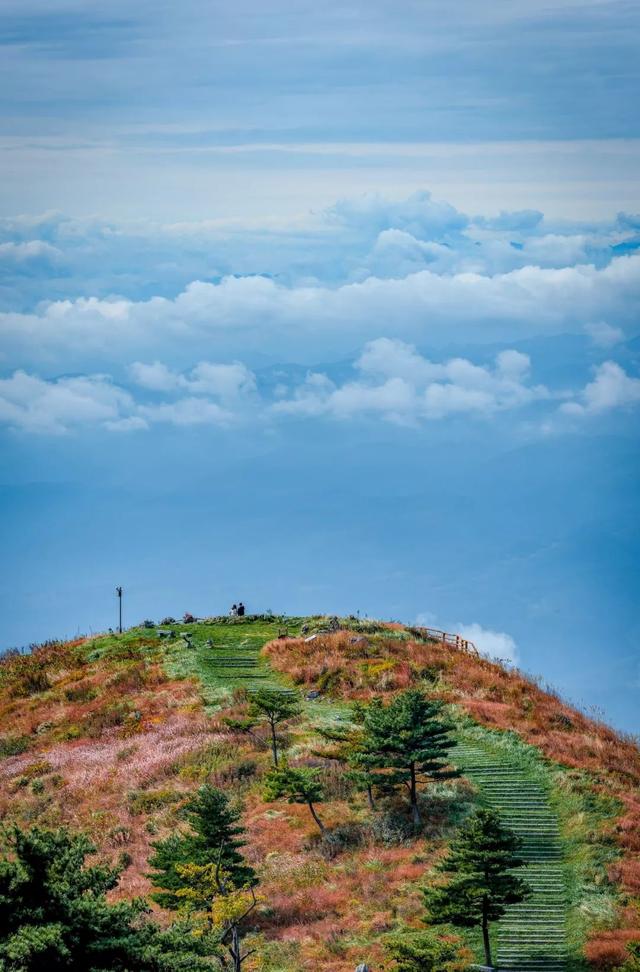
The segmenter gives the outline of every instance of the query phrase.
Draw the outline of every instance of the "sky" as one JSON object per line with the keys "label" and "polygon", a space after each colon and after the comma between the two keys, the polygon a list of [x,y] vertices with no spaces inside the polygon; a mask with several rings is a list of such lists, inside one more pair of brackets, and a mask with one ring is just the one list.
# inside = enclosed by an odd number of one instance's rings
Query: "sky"
{"label": "sky", "polygon": [[3,0],[0,16],[0,516],[3,541],[0,646],[9,647],[108,628],[117,621],[116,585],[123,585],[125,622],[225,611],[240,598],[250,611],[357,613],[458,631],[624,731],[640,732],[638,421],[640,414],[640,63],[640,5],[634,0],[456,0],[209,2],[54,0]]}

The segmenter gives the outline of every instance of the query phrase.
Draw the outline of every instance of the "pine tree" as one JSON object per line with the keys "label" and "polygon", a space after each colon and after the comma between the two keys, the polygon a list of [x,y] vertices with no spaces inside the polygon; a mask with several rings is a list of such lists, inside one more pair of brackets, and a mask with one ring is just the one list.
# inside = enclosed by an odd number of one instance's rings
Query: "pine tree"
{"label": "pine tree", "polygon": [[208,953],[204,941],[197,942],[188,931],[175,929],[163,931],[145,917],[148,910],[143,901],[109,903],[104,896],[117,885],[122,868],[96,864],[87,865],[86,858],[96,850],[85,836],[71,834],[63,829],[55,831],[36,828],[23,832],[16,827],[8,834],[12,857],[0,859],[0,968],[6,972],[99,972],[151,972],[210,969],[211,965],[202,956]]}
{"label": "pine tree", "polygon": [[240,812],[231,807],[225,793],[206,783],[186,806],[186,813],[193,832],[186,834],[176,834],[153,845],[155,852],[148,863],[154,870],[149,876],[155,886],[164,890],[153,895],[154,900],[163,907],[175,910],[180,907],[180,898],[176,895],[186,884],[179,868],[194,863],[200,865],[212,864],[223,868],[230,883],[237,888],[255,884],[255,872],[244,860],[241,850],[245,842],[242,838],[244,830],[238,823]]}
{"label": "pine tree", "polygon": [[442,702],[430,700],[417,690],[408,690],[396,696],[387,707],[378,699],[374,700],[365,712],[364,722],[365,736],[363,761],[374,775],[375,785],[387,791],[404,784],[408,788],[414,825],[418,826],[422,823],[418,803],[419,786],[429,781],[449,779],[458,775],[457,771],[447,768],[447,754],[452,745],[450,734],[452,726],[442,715]]}
{"label": "pine tree", "polygon": [[426,889],[425,896],[430,918],[437,923],[449,923],[459,927],[481,927],[486,964],[492,966],[489,932],[490,923],[499,919],[504,915],[507,905],[524,901],[530,893],[528,885],[511,872],[524,865],[524,861],[516,855],[520,845],[520,839],[501,823],[498,814],[491,810],[481,809],[467,820],[460,829],[446,857],[438,866],[439,870],[451,876],[447,884]]}
{"label": "pine tree", "polygon": [[251,695],[249,711],[251,715],[265,719],[270,728],[272,753],[274,766],[277,767],[279,754],[278,749],[277,726],[299,714],[300,710],[300,703],[296,697],[277,690],[261,689]]}
{"label": "pine tree", "polygon": [[429,929],[418,931],[414,929],[405,929],[388,936],[384,942],[385,951],[394,961],[394,972],[466,972],[469,967],[468,954],[462,950],[460,942],[449,938],[442,938]]}
{"label": "pine tree", "polygon": [[306,804],[313,819],[322,833],[326,830],[315,809],[315,804],[325,798],[322,783],[318,778],[319,770],[312,768],[294,768],[284,764],[272,770],[266,778],[265,789],[265,799],[269,801],[282,798],[287,799],[289,803]]}
{"label": "pine tree", "polygon": [[222,968],[242,972],[243,964],[256,952],[256,948],[247,947],[243,942],[246,932],[245,923],[258,905],[258,900],[254,887],[238,888],[230,883],[224,869],[212,864],[201,865],[191,864],[177,867],[186,884],[177,895],[193,907],[197,908],[200,916],[205,920],[207,930],[211,932],[219,947],[215,954]]}

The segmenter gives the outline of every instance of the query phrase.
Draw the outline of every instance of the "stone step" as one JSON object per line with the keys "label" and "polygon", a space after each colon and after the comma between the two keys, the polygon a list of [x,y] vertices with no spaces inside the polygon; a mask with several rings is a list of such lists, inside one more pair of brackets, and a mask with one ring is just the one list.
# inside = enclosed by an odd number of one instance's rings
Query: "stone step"
{"label": "stone step", "polygon": [[486,804],[497,811],[506,825],[521,838],[519,855],[527,863],[517,873],[530,886],[532,894],[526,901],[508,908],[504,918],[498,925],[498,966],[506,972],[565,972],[566,931],[565,916],[567,898],[557,817],[549,803],[549,790],[544,781],[538,781],[522,767],[511,762],[513,755],[507,752],[494,752],[463,741],[451,753],[451,760],[479,789]]}

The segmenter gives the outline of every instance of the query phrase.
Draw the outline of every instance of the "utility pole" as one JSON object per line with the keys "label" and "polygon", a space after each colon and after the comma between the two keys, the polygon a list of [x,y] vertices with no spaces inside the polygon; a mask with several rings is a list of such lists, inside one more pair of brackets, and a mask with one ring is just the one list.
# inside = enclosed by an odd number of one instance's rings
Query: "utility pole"
{"label": "utility pole", "polygon": [[122,632],[122,598],[123,590],[121,586],[116,586],[116,594],[119,600],[119,623],[118,628],[120,635]]}

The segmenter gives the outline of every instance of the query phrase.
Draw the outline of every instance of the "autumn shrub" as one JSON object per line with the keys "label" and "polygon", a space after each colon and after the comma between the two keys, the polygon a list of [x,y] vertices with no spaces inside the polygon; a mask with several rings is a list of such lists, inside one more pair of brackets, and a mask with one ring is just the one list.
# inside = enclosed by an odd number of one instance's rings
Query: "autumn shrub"
{"label": "autumn shrub", "polygon": [[153,791],[134,791],[128,794],[128,805],[132,815],[147,814],[162,809],[167,806],[181,801],[183,795],[173,790],[165,789]]}
{"label": "autumn shrub", "polygon": [[373,841],[385,846],[393,846],[406,843],[415,837],[415,829],[408,814],[396,809],[386,809],[372,815],[369,825],[369,830]]}
{"label": "autumn shrub", "polygon": [[408,928],[397,931],[386,938],[385,945],[387,953],[394,961],[393,967],[394,972],[466,972],[469,968],[472,957],[471,953],[465,949],[459,939],[439,934],[431,929],[419,931]]}
{"label": "autumn shrub", "polygon": [[24,663],[20,666],[20,670],[16,673],[11,690],[11,695],[15,697],[24,697],[47,691],[51,686],[49,676],[44,665],[37,659],[33,659],[29,656],[25,656]]}
{"label": "autumn shrub", "polygon": [[636,799],[629,795],[624,795],[622,799],[625,805],[626,811],[617,823],[616,831],[617,833],[617,842],[628,851],[636,852],[640,852],[640,800]]}
{"label": "autumn shrub", "polygon": [[64,694],[67,701],[77,703],[89,702],[97,697],[97,689],[89,683],[82,683],[70,687],[65,690]]}
{"label": "autumn shrub", "polygon": [[130,843],[132,838],[132,832],[130,828],[122,825],[110,829],[106,836],[106,843],[110,846],[116,848],[123,846]]}
{"label": "autumn shrub", "polygon": [[329,829],[321,834],[313,834],[309,839],[308,844],[309,848],[315,849],[324,860],[332,860],[347,851],[363,846],[367,840],[367,827],[357,822],[348,822]]}
{"label": "autumn shrub", "polygon": [[585,957],[593,968],[604,972],[621,967],[630,957],[627,945],[631,942],[640,941],[640,931],[631,929],[615,929],[599,932],[587,942],[584,951]]}
{"label": "autumn shrub", "polygon": [[40,760],[26,766],[23,770],[23,775],[27,778],[32,780],[47,774],[53,769],[52,765],[46,760]]}
{"label": "autumn shrub", "polygon": [[258,773],[259,769],[259,765],[254,759],[248,758],[241,758],[213,774],[211,782],[217,786],[227,786],[236,783],[244,783],[253,779]]}
{"label": "autumn shrub", "polygon": [[631,942],[628,947],[629,956],[622,967],[622,972],[640,972],[640,942]]}
{"label": "autumn shrub", "polygon": [[0,737],[0,758],[4,758],[22,754],[29,748],[30,740],[28,736],[24,735],[8,735]]}
{"label": "autumn shrub", "polygon": [[144,662],[137,662],[133,664],[125,666],[110,679],[109,686],[120,692],[133,694],[141,691],[146,685],[148,681],[148,673]]}
{"label": "autumn shrub", "polygon": [[84,724],[84,729],[87,735],[91,738],[97,738],[105,731],[122,725],[130,714],[130,706],[125,702],[118,702],[96,710],[87,715]]}
{"label": "autumn shrub", "polygon": [[9,697],[18,698],[39,694],[48,690],[51,686],[51,678],[58,672],[65,668],[74,667],[82,663],[82,658],[74,649],[79,642],[69,643],[50,642],[34,646],[29,653],[10,652],[4,655],[0,661],[0,685],[5,687]]}

